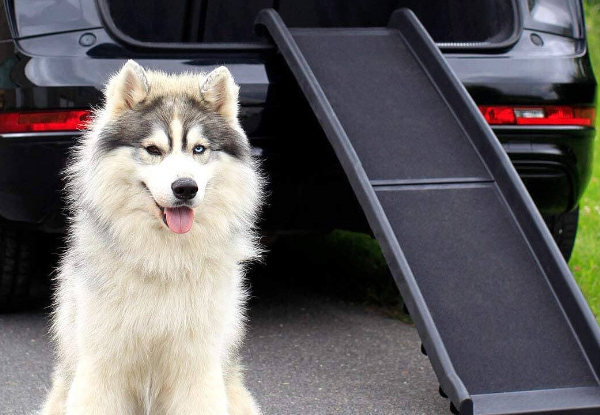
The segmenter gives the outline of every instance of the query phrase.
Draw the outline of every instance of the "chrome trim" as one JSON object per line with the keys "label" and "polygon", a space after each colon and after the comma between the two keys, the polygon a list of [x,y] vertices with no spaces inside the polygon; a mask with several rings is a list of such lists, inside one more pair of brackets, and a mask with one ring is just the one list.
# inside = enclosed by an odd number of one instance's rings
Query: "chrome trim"
{"label": "chrome trim", "polygon": [[0,133],[0,138],[18,138],[41,137],[56,137],[77,136],[81,136],[83,133],[83,131],[49,131],[45,132],[33,132],[11,133]]}

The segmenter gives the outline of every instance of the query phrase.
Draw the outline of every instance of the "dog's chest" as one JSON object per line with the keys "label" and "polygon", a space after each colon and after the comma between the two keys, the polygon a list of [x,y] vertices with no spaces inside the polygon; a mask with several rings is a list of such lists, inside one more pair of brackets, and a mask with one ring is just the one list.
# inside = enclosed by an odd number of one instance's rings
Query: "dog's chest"
{"label": "dog's chest", "polygon": [[97,313],[91,314],[101,319],[101,315],[108,312],[112,314],[111,318],[103,320],[113,322],[113,327],[107,327],[107,336],[122,336],[153,349],[160,349],[176,342],[199,341],[218,334],[220,328],[230,324],[228,316],[232,315],[236,303],[227,290],[213,283],[175,284],[150,284],[136,281],[97,298],[95,306]]}

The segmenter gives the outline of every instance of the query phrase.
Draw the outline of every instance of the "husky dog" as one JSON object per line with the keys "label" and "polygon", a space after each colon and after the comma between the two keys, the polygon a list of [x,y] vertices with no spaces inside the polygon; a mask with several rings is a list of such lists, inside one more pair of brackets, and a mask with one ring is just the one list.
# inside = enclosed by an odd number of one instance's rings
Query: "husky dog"
{"label": "husky dog", "polygon": [[67,190],[71,217],[68,247],[59,268],[53,328],[58,357],[51,388],[42,415],[85,415],[258,415],[260,409],[244,385],[238,350],[243,334],[245,292],[243,283],[244,265],[259,254],[254,226],[261,200],[262,179],[238,119],[238,88],[227,68],[221,67],[206,75],[173,75],[145,70],[131,60],[106,85],[104,106],[97,110],[67,169]]}

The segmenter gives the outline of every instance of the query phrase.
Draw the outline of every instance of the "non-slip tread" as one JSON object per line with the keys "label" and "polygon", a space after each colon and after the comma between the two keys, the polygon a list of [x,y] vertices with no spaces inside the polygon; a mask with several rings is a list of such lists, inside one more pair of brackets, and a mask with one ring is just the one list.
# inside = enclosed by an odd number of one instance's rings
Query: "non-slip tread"
{"label": "non-slip tread", "polygon": [[518,227],[493,184],[473,184],[465,188],[436,188],[404,187],[377,191],[377,195],[409,264],[456,370],[470,393],[477,394],[588,386],[598,385],[554,295]]}
{"label": "non-slip tread", "polygon": [[472,178],[486,180],[490,177],[481,160],[441,96],[405,44],[398,31],[385,29],[359,31],[360,36],[348,30],[292,31],[294,39],[300,48],[356,151],[367,174],[371,180],[393,179],[397,180],[451,178]]}

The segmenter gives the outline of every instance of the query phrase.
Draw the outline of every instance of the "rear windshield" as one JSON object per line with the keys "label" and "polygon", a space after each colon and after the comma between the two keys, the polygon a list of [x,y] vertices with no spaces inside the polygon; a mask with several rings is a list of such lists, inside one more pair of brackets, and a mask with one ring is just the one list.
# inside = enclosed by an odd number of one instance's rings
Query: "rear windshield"
{"label": "rear windshield", "polygon": [[409,7],[414,11],[436,41],[444,43],[467,42],[500,42],[506,40],[514,31],[514,0],[479,0],[457,1],[435,0],[243,0],[99,0],[107,2],[113,22],[123,32],[136,40],[150,42],[252,42],[257,40],[253,31],[253,22],[259,11],[265,8],[275,8],[289,27],[367,27],[386,26],[392,11],[404,7]]}

